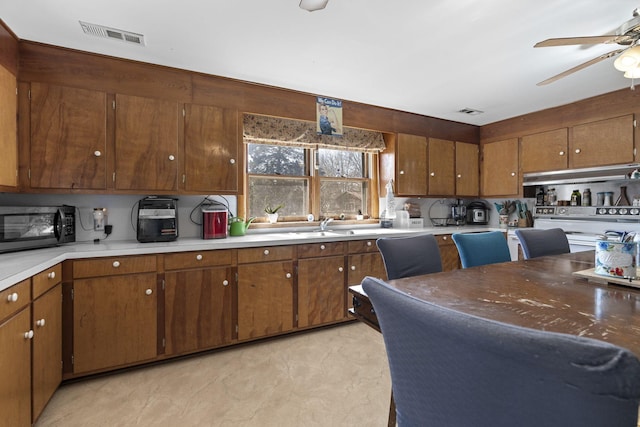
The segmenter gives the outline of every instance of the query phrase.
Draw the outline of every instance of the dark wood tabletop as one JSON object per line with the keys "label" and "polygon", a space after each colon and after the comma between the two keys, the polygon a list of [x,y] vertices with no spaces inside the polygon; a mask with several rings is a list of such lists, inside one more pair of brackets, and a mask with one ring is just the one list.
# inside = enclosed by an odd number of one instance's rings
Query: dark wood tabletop
{"label": "dark wood tabletop", "polygon": [[[389,281],[392,286],[417,298],[456,310],[485,318],[536,329],[565,333],[602,340],[624,347],[640,356],[640,290],[618,285],[603,285],[574,276],[573,272],[587,269],[595,265],[595,251],[588,251],[470,268]],[[349,290],[354,296],[355,312],[363,311],[368,301],[361,288],[356,287]],[[369,311],[369,323],[375,327],[375,315]]]}

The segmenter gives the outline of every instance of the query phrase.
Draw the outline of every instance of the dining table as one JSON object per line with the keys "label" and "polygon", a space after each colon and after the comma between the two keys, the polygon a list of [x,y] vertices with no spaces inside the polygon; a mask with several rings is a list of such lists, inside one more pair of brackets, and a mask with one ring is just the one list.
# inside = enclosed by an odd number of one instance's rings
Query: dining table
{"label": "dining table", "polygon": [[[609,283],[605,276],[595,281],[584,277],[582,273],[591,271],[595,266],[595,251],[587,251],[493,264],[386,281],[393,287],[416,298],[444,307],[483,318],[534,329],[568,334],[605,341],[628,349],[640,358],[640,289],[636,287],[638,281],[629,282],[629,286],[618,283]],[[353,300],[352,315],[380,332],[374,308],[360,285],[348,287]],[[395,413],[390,413],[389,426],[395,421]]]}

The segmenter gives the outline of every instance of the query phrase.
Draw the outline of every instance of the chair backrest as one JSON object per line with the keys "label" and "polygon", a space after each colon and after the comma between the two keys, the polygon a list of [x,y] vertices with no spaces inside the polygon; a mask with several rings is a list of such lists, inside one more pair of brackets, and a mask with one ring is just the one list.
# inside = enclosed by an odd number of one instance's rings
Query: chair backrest
{"label": "chair backrest", "polygon": [[490,231],[492,232],[470,233],[455,233],[451,236],[455,243],[459,253],[462,267],[465,268],[482,265],[511,261],[507,240],[502,232],[498,231]]}
{"label": "chair backrest", "polygon": [[382,256],[387,274],[389,280],[438,272],[442,272],[442,265],[440,252],[438,244],[434,236],[429,234],[420,235],[405,237],[388,237],[376,239],[377,246]]}
{"label": "chair backrest", "polygon": [[565,232],[560,228],[546,229],[537,229],[530,228],[526,229],[517,229],[515,233],[520,242],[525,259],[533,258],[548,255],[557,255],[570,252],[570,247]]}
{"label": "chair backrest", "polygon": [[640,397],[640,362],[629,350],[593,339],[525,328],[485,319],[438,306],[415,298],[392,287],[379,279],[366,277],[361,284],[372,303],[382,331],[388,358],[399,426],[427,425],[436,427],[469,426],[513,427],[570,426],[592,427],[623,426],[636,427]]}

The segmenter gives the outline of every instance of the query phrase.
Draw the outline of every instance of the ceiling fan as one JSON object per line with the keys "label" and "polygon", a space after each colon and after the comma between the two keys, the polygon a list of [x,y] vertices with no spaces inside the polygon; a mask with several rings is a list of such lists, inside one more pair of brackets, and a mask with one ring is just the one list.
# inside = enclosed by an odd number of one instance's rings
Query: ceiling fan
{"label": "ceiling fan", "polygon": [[624,52],[615,62],[614,65],[618,70],[625,72],[625,77],[632,78],[640,78],[640,45],[638,45],[640,38],[640,7],[633,10],[633,18],[619,26],[615,31],[615,34],[595,36],[560,38],[552,38],[537,43],[533,47],[547,47],[571,45],[600,44],[617,44],[626,47],[609,52],[601,55],[588,61],[538,83],[538,86],[546,85],[594,64],[609,58],[614,57]]}

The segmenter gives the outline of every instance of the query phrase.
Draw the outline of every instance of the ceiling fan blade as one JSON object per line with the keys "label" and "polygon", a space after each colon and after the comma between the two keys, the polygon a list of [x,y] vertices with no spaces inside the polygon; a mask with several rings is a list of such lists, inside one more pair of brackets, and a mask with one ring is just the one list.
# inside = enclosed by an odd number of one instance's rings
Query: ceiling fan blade
{"label": "ceiling fan blade", "polygon": [[622,49],[619,49],[599,56],[577,66],[567,70],[559,74],[545,80],[541,82],[537,83],[537,86],[542,86],[553,82],[578,71],[604,60],[615,56],[626,50],[626,48]]}
{"label": "ceiling fan blade", "polygon": [[622,36],[613,34],[615,35],[590,36],[582,37],[558,38],[553,38],[542,41],[535,44],[534,47],[551,47],[555,46],[578,45],[592,44],[611,43],[623,43],[630,37],[622,35]]}

